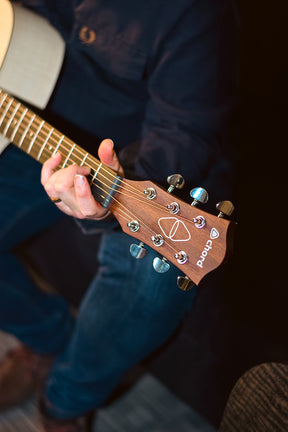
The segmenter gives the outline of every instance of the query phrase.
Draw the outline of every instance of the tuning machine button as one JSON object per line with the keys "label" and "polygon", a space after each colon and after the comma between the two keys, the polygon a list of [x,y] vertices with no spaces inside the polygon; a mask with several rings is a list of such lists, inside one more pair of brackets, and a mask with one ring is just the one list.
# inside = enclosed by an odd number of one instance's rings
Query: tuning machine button
{"label": "tuning machine button", "polygon": [[170,185],[168,189],[167,190],[168,193],[172,193],[172,192],[175,188],[180,189],[184,186],[185,182],[183,177],[179,174],[172,174],[174,175],[170,175],[167,179],[168,184]]}
{"label": "tuning machine button", "polygon": [[178,203],[177,202],[173,202],[169,204],[168,203],[167,208],[171,214],[178,214],[180,210],[180,207]]}
{"label": "tuning machine button", "polygon": [[195,284],[191,281],[191,279],[186,276],[178,276],[177,281],[178,288],[179,288],[184,291],[188,291],[192,289]]}
{"label": "tuning machine button", "polygon": [[144,195],[145,195],[147,199],[152,200],[157,196],[157,194],[155,188],[149,187],[144,190]]}
{"label": "tuning machine button", "polygon": [[164,257],[163,258],[155,257],[153,261],[153,267],[156,272],[161,273],[165,273],[170,269],[170,265]]}
{"label": "tuning machine button", "polygon": [[185,264],[188,260],[188,256],[186,252],[184,251],[180,251],[175,254],[175,258],[176,258],[178,263],[181,264]]}
{"label": "tuning machine button", "polygon": [[132,256],[133,257],[137,259],[141,259],[145,257],[146,256],[148,251],[147,250],[144,246],[143,242],[140,242],[138,245],[134,243],[133,242],[130,246],[130,252]]}
{"label": "tuning machine button", "polygon": [[196,188],[195,188],[190,191],[190,195],[193,199],[193,202],[190,204],[193,206],[197,206],[198,204],[199,203],[204,204],[208,202],[208,193],[204,188],[198,187]]}
{"label": "tuning machine button", "polygon": [[218,217],[222,217],[221,218],[225,216],[230,217],[234,210],[234,206],[231,201],[222,201],[216,204],[216,208],[219,212]]}
{"label": "tuning machine button", "polygon": [[127,225],[132,232],[137,232],[140,228],[140,224],[137,220],[133,220],[129,222],[128,221]]}
{"label": "tuning machine button", "polygon": [[196,228],[201,229],[206,225],[206,219],[202,216],[200,215],[194,218],[193,219],[193,223],[194,223]]}
{"label": "tuning machine button", "polygon": [[154,246],[159,247],[163,245],[164,241],[164,239],[162,235],[160,234],[156,234],[152,236],[151,239],[154,245]]}

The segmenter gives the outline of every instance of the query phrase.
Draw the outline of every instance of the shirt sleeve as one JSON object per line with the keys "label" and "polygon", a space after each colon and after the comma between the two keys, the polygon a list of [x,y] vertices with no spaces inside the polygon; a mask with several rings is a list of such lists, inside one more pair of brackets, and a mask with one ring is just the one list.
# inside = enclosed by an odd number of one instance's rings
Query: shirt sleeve
{"label": "shirt sleeve", "polygon": [[[237,29],[235,12],[230,1],[194,0],[182,14],[166,36],[157,47],[157,52],[148,66],[148,79],[149,101],[143,126],[141,139],[135,161],[134,168],[136,177],[150,179],[165,186],[167,175],[178,173],[182,174],[188,187],[202,186],[213,192],[215,199],[229,199],[224,195],[229,192],[233,175],[232,158],[234,151],[227,140],[228,122],[234,103],[237,78]],[[186,199],[189,193],[186,187]]]}

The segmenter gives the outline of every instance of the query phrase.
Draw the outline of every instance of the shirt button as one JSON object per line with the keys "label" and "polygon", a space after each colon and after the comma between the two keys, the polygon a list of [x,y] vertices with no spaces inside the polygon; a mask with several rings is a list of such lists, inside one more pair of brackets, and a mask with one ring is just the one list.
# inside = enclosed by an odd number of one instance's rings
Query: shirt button
{"label": "shirt button", "polygon": [[84,26],[80,29],[79,33],[79,37],[82,42],[87,45],[89,45],[93,43],[96,39],[96,33],[92,30],[87,27],[88,26]]}

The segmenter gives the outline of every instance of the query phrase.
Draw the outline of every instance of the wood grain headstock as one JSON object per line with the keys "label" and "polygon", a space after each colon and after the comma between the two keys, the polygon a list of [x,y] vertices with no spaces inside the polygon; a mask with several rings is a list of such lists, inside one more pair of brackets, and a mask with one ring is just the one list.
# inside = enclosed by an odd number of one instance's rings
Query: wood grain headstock
{"label": "wood grain headstock", "polygon": [[164,259],[159,258],[154,267],[161,272],[169,268],[166,259],[180,269],[196,286],[209,273],[221,265],[231,250],[232,234],[234,223],[221,217],[214,216],[193,205],[187,203],[174,197],[160,187],[149,181],[133,181],[124,179],[122,191],[116,194],[114,203],[111,209],[121,226],[123,231],[141,241],[140,246],[134,245],[135,255],[138,259],[137,250],[140,258],[146,254],[142,252],[145,243],[158,252]]}

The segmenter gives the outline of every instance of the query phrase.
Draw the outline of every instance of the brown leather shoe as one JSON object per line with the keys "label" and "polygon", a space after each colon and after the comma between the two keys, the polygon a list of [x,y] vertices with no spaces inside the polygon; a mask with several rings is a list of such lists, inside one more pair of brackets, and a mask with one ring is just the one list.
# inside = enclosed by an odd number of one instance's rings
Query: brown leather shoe
{"label": "brown leather shoe", "polygon": [[21,345],[9,351],[0,363],[0,410],[4,410],[16,405],[23,403],[27,399],[36,391],[38,387],[42,385],[47,374],[51,367],[53,360],[52,356],[39,355],[24,346]]}

